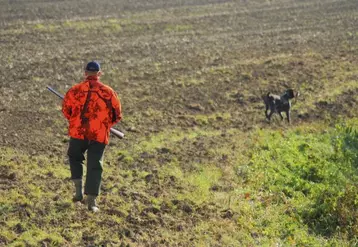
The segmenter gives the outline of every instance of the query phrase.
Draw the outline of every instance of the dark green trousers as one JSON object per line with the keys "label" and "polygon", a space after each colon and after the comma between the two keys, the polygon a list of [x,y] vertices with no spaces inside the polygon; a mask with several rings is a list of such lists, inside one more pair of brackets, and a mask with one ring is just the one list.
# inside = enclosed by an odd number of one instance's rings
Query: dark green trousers
{"label": "dark green trousers", "polygon": [[83,175],[83,162],[85,159],[85,153],[87,150],[87,169],[84,194],[98,196],[100,192],[100,187],[102,178],[103,166],[103,158],[104,150],[106,145],[95,141],[84,140],[72,138],[70,138],[68,153],[70,165],[72,179],[82,179]]}

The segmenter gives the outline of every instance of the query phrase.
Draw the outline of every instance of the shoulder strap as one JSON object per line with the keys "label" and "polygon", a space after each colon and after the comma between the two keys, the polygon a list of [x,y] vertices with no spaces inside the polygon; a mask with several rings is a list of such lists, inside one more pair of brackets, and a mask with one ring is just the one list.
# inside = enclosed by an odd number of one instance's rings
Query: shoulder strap
{"label": "shoulder strap", "polygon": [[90,85],[89,88],[86,99],[85,103],[81,112],[80,118],[81,118],[82,123],[84,123],[88,122],[88,118],[85,117],[85,113],[87,113],[88,109],[88,104],[90,100],[91,94]]}

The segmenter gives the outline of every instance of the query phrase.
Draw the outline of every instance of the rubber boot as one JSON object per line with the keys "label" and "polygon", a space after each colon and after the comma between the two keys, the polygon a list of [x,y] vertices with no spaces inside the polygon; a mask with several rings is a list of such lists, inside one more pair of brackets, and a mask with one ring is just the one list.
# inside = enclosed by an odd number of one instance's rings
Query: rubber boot
{"label": "rubber boot", "polygon": [[73,181],[75,185],[75,194],[73,198],[73,202],[78,202],[83,200],[82,183],[82,179],[73,179]]}
{"label": "rubber boot", "polygon": [[87,198],[88,210],[92,211],[93,212],[98,212],[99,210],[99,209],[96,203],[96,198],[97,196],[92,195],[88,195]]}

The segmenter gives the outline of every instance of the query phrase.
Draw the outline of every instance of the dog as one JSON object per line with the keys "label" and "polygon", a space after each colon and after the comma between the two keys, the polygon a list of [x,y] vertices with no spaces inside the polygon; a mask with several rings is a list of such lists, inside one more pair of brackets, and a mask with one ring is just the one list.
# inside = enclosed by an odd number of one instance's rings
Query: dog
{"label": "dog", "polygon": [[[282,121],[283,119],[282,112],[286,113],[288,123],[290,123],[290,119],[291,99],[296,98],[300,95],[297,91],[296,94],[293,89],[287,89],[281,96],[273,94],[269,92],[265,95],[262,96],[266,108],[265,110],[265,114],[266,118],[270,121],[273,114],[276,112],[280,115]],[[268,110],[270,110],[270,112],[268,115]]]}

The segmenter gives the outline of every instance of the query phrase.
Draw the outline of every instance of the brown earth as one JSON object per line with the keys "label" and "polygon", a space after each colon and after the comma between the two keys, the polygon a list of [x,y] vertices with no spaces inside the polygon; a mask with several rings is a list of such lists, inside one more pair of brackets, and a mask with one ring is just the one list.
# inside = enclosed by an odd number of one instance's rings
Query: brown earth
{"label": "brown earth", "polygon": [[[288,1],[261,2],[229,1],[217,1],[215,5],[208,2],[188,1],[182,5],[157,1],[133,4],[104,1],[94,14],[89,7],[66,6],[60,2],[17,1],[2,4],[2,44],[1,48],[3,69],[1,73],[1,123],[0,136],[1,145],[19,146],[24,150],[32,151],[35,144],[38,152],[57,151],[66,135],[66,124],[59,112],[60,101],[46,90],[46,85],[50,85],[63,93],[73,84],[81,79],[82,68],[87,60],[97,59],[102,62],[105,75],[102,80],[117,90],[123,101],[124,121],[117,127],[125,131],[134,129],[138,131],[128,135],[133,137],[170,127],[187,129],[197,124],[189,116],[200,114],[208,115],[217,112],[229,112],[233,118],[227,123],[218,123],[215,127],[223,129],[233,127],[248,129],[256,125],[266,126],[262,111],[263,107],[259,95],[269,90],[280,94],[286,87],[303,88],[299,101],[309,109],[303,115],[297,107],[293,115],[295,123],[319,119],[326,114],[333,116],[342,115],[357,116],[354,110],[356,95],[343,90],[334,101],[326,105],[324,95],[330,88],[322,89],[324,79],[356,80],[356,73],[351,79],[344,76],[352,69],[356,69],[356,41],[355,28],[356,18],[352,14],[356,8],[355,1],[329,1],[321,2],[303,1],[293,4]],[[96,22],[105,22],[107,18],[117,18],[121,31],[100,26]],[[336,75],[330,70],[342,60],[348,66],[340,68],[342,75]],[[306,94],[313,98],[315,94],[323,95],[306,106],[304,100]],[[64,24],[65,21],[83,20],[78,27]],[[47,138],[50,132],[54,138]]]}
{"label": "brown earth", "polygon": [[[221,1],[217,3],[218,11],[199,14],[184,13],[185,8],[162,2],[143,3],[133,6],[123,3],[118,5],[106,0],[97,11],[121,20],[129,17],[138,27],[117,33],[98,27],[91,28],[91,19],[100,20],[89,8],[79,8],[80,13],[72,13],[77,7],[71,6],[72,11],[60,3],[48,1],[44,4],[5,3],[2,21],[2,49],[4,69],[1,75],[1,138],[1,143],[8,145],[17,144],[28,150],[35,142],[38,148],[45,150],[58,143],[57,138],[49,139],[42,133],[46,130],[65,137],[65,123],[58,112],[59,101],[45,90],[45,85],[51,85],[63,93],[68,86],[81,79],[81,69],[86,61],[93,58],[102,61],[105,75],[102,79],[118,91],[122,99],[125,116],[138,116],[131,124],[125,118],[120,126],[124,131],[132,125],[142,134],[153,129],[159,130],[169,125],[184,128],[190,127],[193,123],[186,119],[178,119],[178,115],[207,114],[223,110],[232,114],[233,118],[229,126],[219,126],[225,128],[234,126],[245,129],[257,124],[262,125],[264,120],[261,112],[260,93],[269,90],[280,92],[286,87],[299,87],[303,84],[311,84],[313,88],[300,94],[313,94],[320,90],[319,81],[332,71],[316,71],[328,63],[343,59],[352,67],[356,64],[355,36],[347,40],[347,32],[354,32],[355,17],[349,14],[356,6],[353,1],[328,1],[323,4],[303,1],[285,8],[279,8],[285,1],[277,1],[267,5],[258,1],[253,3]],[[70,16],[80,16],[88,26],[83,30],[74,30],[62,25],[61,20],[71,20]],[[334,107],[319,107],[303,119],[319,118],[325,111],[332,115],[343,114]],[[60,26],[53,31],[36,30],[32,23],[53,23]],[[189,31],[170,32],[165,29],[176,25],[186,25],[190,27]],[[149,19],[130,17],[136,14],[140,16],[143,9],[153,9]],[[311,51],[320,55],[323,59],[307,61],[304,54]],[[350,97],[339,97],[335,103],[339,105],[354,104]],[[143,115],[148,108],[161,113],[165,117],[147,116]],[[26,15],[19,14],[25,6],[30,8]],[[339,13],[346,9],[352,9],[339,19]],[[187,6],[204,4],[199,2],[189,1]],[[161,8],[168,9],[168,13],[157,13]],[[190,78],[194,85],[185,85]],[[50,12],[54,6],[60,11]],[[237,90],[237,95],[226,96]],[[121,12],[109,11],[114,7]],[[324,32],[329,28],[337,32]],[[37,12],[47,12],[45,16]],[[174,16],[168,17],[173,12]]]}

